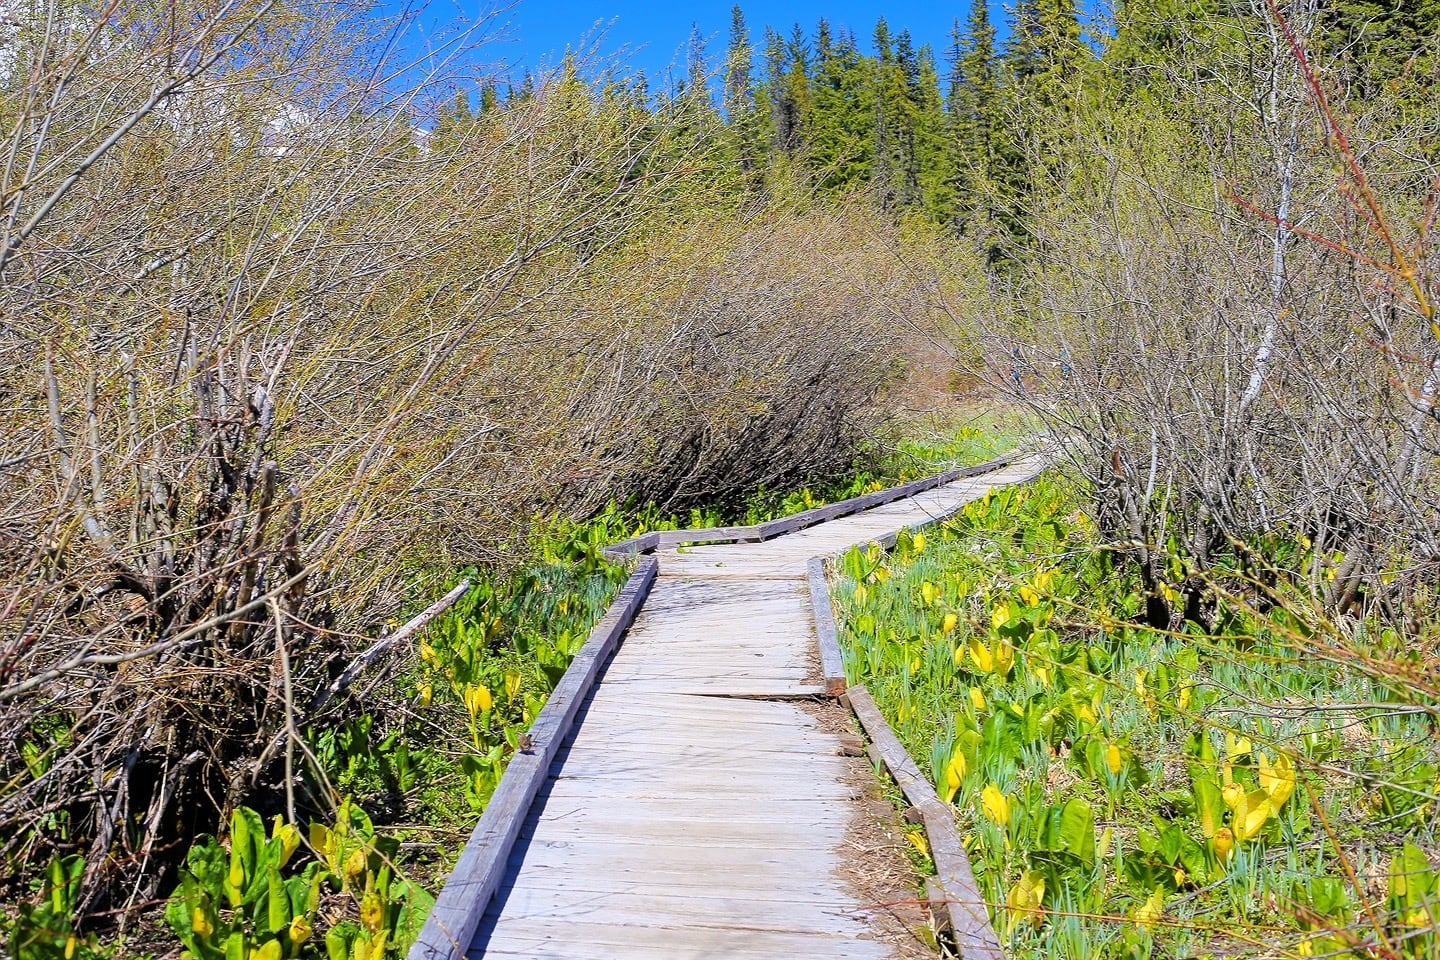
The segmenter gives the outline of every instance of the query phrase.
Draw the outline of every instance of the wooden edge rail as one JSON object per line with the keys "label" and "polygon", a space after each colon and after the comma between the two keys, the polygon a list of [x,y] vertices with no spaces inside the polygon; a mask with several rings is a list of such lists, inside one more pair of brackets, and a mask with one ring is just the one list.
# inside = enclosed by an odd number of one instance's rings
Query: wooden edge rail
{"label": "wooden edge rail", "polygon": [[830,520],[856,513],[912,496],[963,478],[982,475],[1008,466],[1022,454],[1016,451],[979,465],[956,468],[899,486],[851,498],[787,517],[756,525],[687,529],[672,531],[654,531],[615,544],[601,551],[606,558],[613,560],[675,547],[685,544],[755,542],[768,540]]}
{"label": "wooden edge rail", "polygon": [[922,820],[936,872],[932,889],[931,906],[941,927],[947,919],[960,957],[967,960],[1004,960],[1001,946],[988,917],[987,906],[975,880],[971,865],[960,838],[950,806],[941,801],[930,783],[922,774],[862,684],[849,689],[844,698],[864,729],[881,761]]}
{"label": "wooden edge rail", "polygon": [[902,485],[848,499],[759,525],[761,540],[768,540],[781,535],[797,531],[819,523],[856,513],[912,496],[961,479],[980,475],[1000,469],[1010,464],[1018,454],[1009,453],[994,460],[973,466],[956,468]]}
{"label": "wooden edge rail", "polygon": [[822,672],[826,694],[836,698],[845,692],[847,683],[838,636],[838,629],[828,588],[825,561],[821,556],[808,560],[807,569],[812,605],[820,651]]}
{"label": "wooden edge rail", "polygon": [[529,749],[514,754],[408,956],[408,960],[464,960],[480,922],[498,888],[528,811],[545,780],[560,746],[572,726],[578,708],[638,612],[657,577],[658,559],[643,559],[573,660],[531,727]]}
{"label": "wooden edge rail", "polygon": [[[909,525],[903,529],[913,532],[947,521],[967,508],[973,501],[956,504],[921,521]],[[1035,480],[1049,467],[1049,459],[1040,459],[1030,473],[1007,484],[1006,488],[1020,486]],[[898,540],[898,531],[865,543],[874,542],[886,550],[894,549]]]}

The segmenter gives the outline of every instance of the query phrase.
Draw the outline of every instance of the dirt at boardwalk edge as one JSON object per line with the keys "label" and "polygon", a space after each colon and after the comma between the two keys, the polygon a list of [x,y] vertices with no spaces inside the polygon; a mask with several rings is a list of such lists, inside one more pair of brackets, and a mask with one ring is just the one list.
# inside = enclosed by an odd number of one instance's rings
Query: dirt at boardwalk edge
{"label": "dirt at boardwalk edge", "polygon": [[[890,947],[891,955],[902,960],[934,960],[938,955],[927,907],[923,900],[923,880],[910,859],[911,846],[904,836],[900,814],[884,793],[869,759],[863,755],[845,758],[847,769],[846,781],[856,796],[839,873],[850,891],[866,907],[865,914],[873,939]],[[810,701],[801,706],[823,732],[860,738],[860,728],[850,711],[832,701]]]}

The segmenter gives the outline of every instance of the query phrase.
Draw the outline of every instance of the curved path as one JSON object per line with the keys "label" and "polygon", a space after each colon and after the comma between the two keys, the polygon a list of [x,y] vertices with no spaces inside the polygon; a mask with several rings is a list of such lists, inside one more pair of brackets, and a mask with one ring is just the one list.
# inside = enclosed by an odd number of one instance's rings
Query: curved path
{"label": "curved path", "polygon": [[1032,479],[1045,465],[1037,455],[999,469],[764,542],[682,546],[658,552],[659,575],[632,626],[580,711],[569,741],[560,749],[526,817],[494,899],[479,923],[468,956],[617,960],[712,958],[882,958],[894,956],[893,947],[873,938],[865,906],[843,880],[843,848],[861,796],[852,783],[841,734],[822,729],[799,700],[824,696],[807,561],[942,519],[990,490]]}

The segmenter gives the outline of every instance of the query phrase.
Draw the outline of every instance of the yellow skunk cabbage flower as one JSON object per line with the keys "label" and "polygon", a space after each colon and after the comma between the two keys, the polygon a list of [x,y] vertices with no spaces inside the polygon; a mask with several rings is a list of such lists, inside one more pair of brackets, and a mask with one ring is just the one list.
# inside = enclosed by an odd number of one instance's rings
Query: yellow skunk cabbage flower
{"label": "yellow skunk cabbage flower", "polygon": [[985,814],[992,822],[1002,827],[1008,825],[1012,813],[1009,799],[999,789],[996,785],[991,784],[986,786],[982,792],[982,807]]}
{"label": "yellow skunk cabbage flower", "polygon": [[522,677],[517,671],[508,671],[505,677],[505,685],[507,700],[515,700],[519,695],[522,683]]}
{"label": "yellow skunk cabbage flower", "polygon": [[1028,921],[1035,926],[1041,925],[1044,919],[1043,902],[1045,888],[1044,877],[1035,870],[1027,870],[1007,894],[1007,905],[1009,916],[1009,925],[1012,932],[1021,923]]}
{"label": "yellow skunk cabbage flower", "polygon": [[906,832],[906,838],[922,857],[929,857],[930,853],[927,841],[923,833],[919,831]]}
{"label": "yellow skunk cabbage flower", "polygon": [[1163,916],[1165,900],[1165,892],[1164,887],[1157,887],[1147,900],[1137,910],[1134,916],[1137,926],[1143,929],[1151,928]]}
{"label": "yellow skunk cabbage flower", "polygon": [[1240,842],[1247,842],[1254,839],[1260,833],[1272,812],[1271,804],[1268,795],[1262,790],[1257,790],[1243,796],[1242,800],[1234,809],[1232,827],[1236,840]]}
{"label": "yellow skunk cabbage flower", "polygon": [[942,631],[946,633],[954,632],[958,624],[958,616],[954,613],[948,613],[944,615],[942,623]]}
{"label": "yellow skunk cabbage flower", "polygon": [[1226,732],[1226,747],[1227,759],[1232,762],[1245,757],[1252,752],[1252,744],[1248,737],[1235,737],[1234,733]]}
{"label": "yellow skunk cabbage flower", "polygon": [[969,687],[969,695],[972,705],[977,712],[984,712],[987,708],[987,703],[982,691],[977,687]]}
{"label": "yellow skunk cabbage flower", "polygon": [[281,855],[279,866],[285,866],[298,848],[301,841],[300,831],[293,824],[283,823],[281,817],[276,815],[272,829],[272,838],[278,838],[281,842]]}
{"label": "yellow skunk cabbage flower", "polygon": [[864,605],[868,597],[868,593],[863,583],[856,586],[853,596],[854,602],[858,605]]}
{"label": "yellow skunk cabbage flower", "polygon": [[1244,788],[1240,785],[1232,782],[1226,785],[1222,791],[1222,798],[1227,807],[1233,811],[1235,811],[1244,798],[1245,794]]}
{"label": "yellow skunk cabbage flower", "polygon": [[1228,828],[1222,828],[1217,831],[1213,841],[1214,851],[1221,864],[1227,862],[1232,853],[1234,842],[1233,832]]}
{"label": "yellow skunk cabbage flower", "polygon": [[431,703],[433,699],[433,685],[427,682],[421,685],[418,691],[418,705],[422,707],[428,707]]}
{"label": "yellow skunk cabbage flower", "polygon": [[917,533],[912,537],[912,547],[915,553],[922,553],[926,544],[926,540],[923,533]]}
{"label": "yellow skunk cabbage flower", "polygon": [[929,581],[924,581],[921,586],[920,590],[923,603],[927,606],[932,605],[935,601],[938,595],[938,589],[934,583]]}
{"label": "yellow skunk cabbage flower", "polygon": [[313,935],[313,926],[307,917],[302,914],[293,918],[289,928],[292,944],[299,945],[309,940]]}
{"label": "yellow skunk cabbage flower", "polygon": [[1039,594],[1029,585],[1022,585],[1019,591],[1020,598],[1027,607],[1032,607],[1037,606],[1041,598]]}
{"label": "yellow skunk cabbage flower", "polygon": [[962,752],[956,749],[946,766],[944,780],[940,794],[942,801],[948,804],[952,801],[961,786],[967,771],[967,762]]}
{"label": "yellow skunk cabbage flower", "polygon": [[1106,765],[1111,774],[1118,777],[1124,768],[1124,760],[1121,752],[1116,744],[1110,743],[1107,747],[1105,755]]}
{"label": "yellow skunk cabbage flower", "polygon": [[992,673],[995,669],[995,659],[987,645],[977,639],[971,639],[969,646],[969,651],[976,670],[982,673]]}
{"label": "yellow skunk cabbage flower", "polygon": [[488,687],[484,685],[467,685],[463,694],[463,699],[466,707],[473,718],[476,714],[489,713],[493,707],[493,697]]}
{"label": "yellow skunk cabbage flower", "polygon": [[1015,663],[1015,647],[1007,641],[1002,640],[997,644],[994,656],[994,672],[999,676],[1004,677],[1008,675]]}
{"label": "yellow skunk cabbage flower", "polygon": [[368,857],[362,848],[357,847],[350,852],[343,866],[345,885],[346,889],[354,889],[364,877],[368,866]]}
{"label": "yellow skunk cabbage flower", "polygon": [[384,904],[376,891],[367,891],[363,896],[360,908],[361,923],[365,930],[373,936],[379,934],[385,919],[385,913]]}
{"label": "yellow skunk cabbage flower", "polygon": [[1268,757],[1262,753],[1259,758],[1259,784],[1269,797],[1270,805],[1277,813],[1294,792],[1296,781],[1293,763],[1287,755],[1281,754],[1273,766],[1269,762]]}
{"label": "yellow skunk cabbage flower", "polygon": [[1096,857],[1102,860],[1106,857],[1113,843],[1115,834],[1113,826],[1107,826],[1096,843]]}
{"label": "yellow skunk cabbage flower", "polygon": [[1008,603],[1002,602],[995,606],[992,612],[992,626],[997,629],[1006,624],[1010,619],[1010,609]]}

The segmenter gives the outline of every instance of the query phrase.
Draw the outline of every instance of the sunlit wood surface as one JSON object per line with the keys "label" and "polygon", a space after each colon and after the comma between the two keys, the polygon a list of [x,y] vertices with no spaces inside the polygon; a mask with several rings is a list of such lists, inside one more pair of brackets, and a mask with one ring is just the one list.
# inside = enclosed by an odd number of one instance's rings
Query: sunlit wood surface
{"label": "sunlit wood surface", "polygon": [[619,960],[726,958],[879,958],[893,956],[889,946],[871,937],[866,908],[843,880],[845,839],[860,796],[849,781],[839,733],[823,731],[794,698],[822,693],[806,561],[949,515],[987,491],[1032,478],[1043,466],[1038,458],[762,543],[681,547],[661,554],[660,578],[579,717],[570,744],[560,752],[526,822],[499,892],[480,925],[469,956]]}

